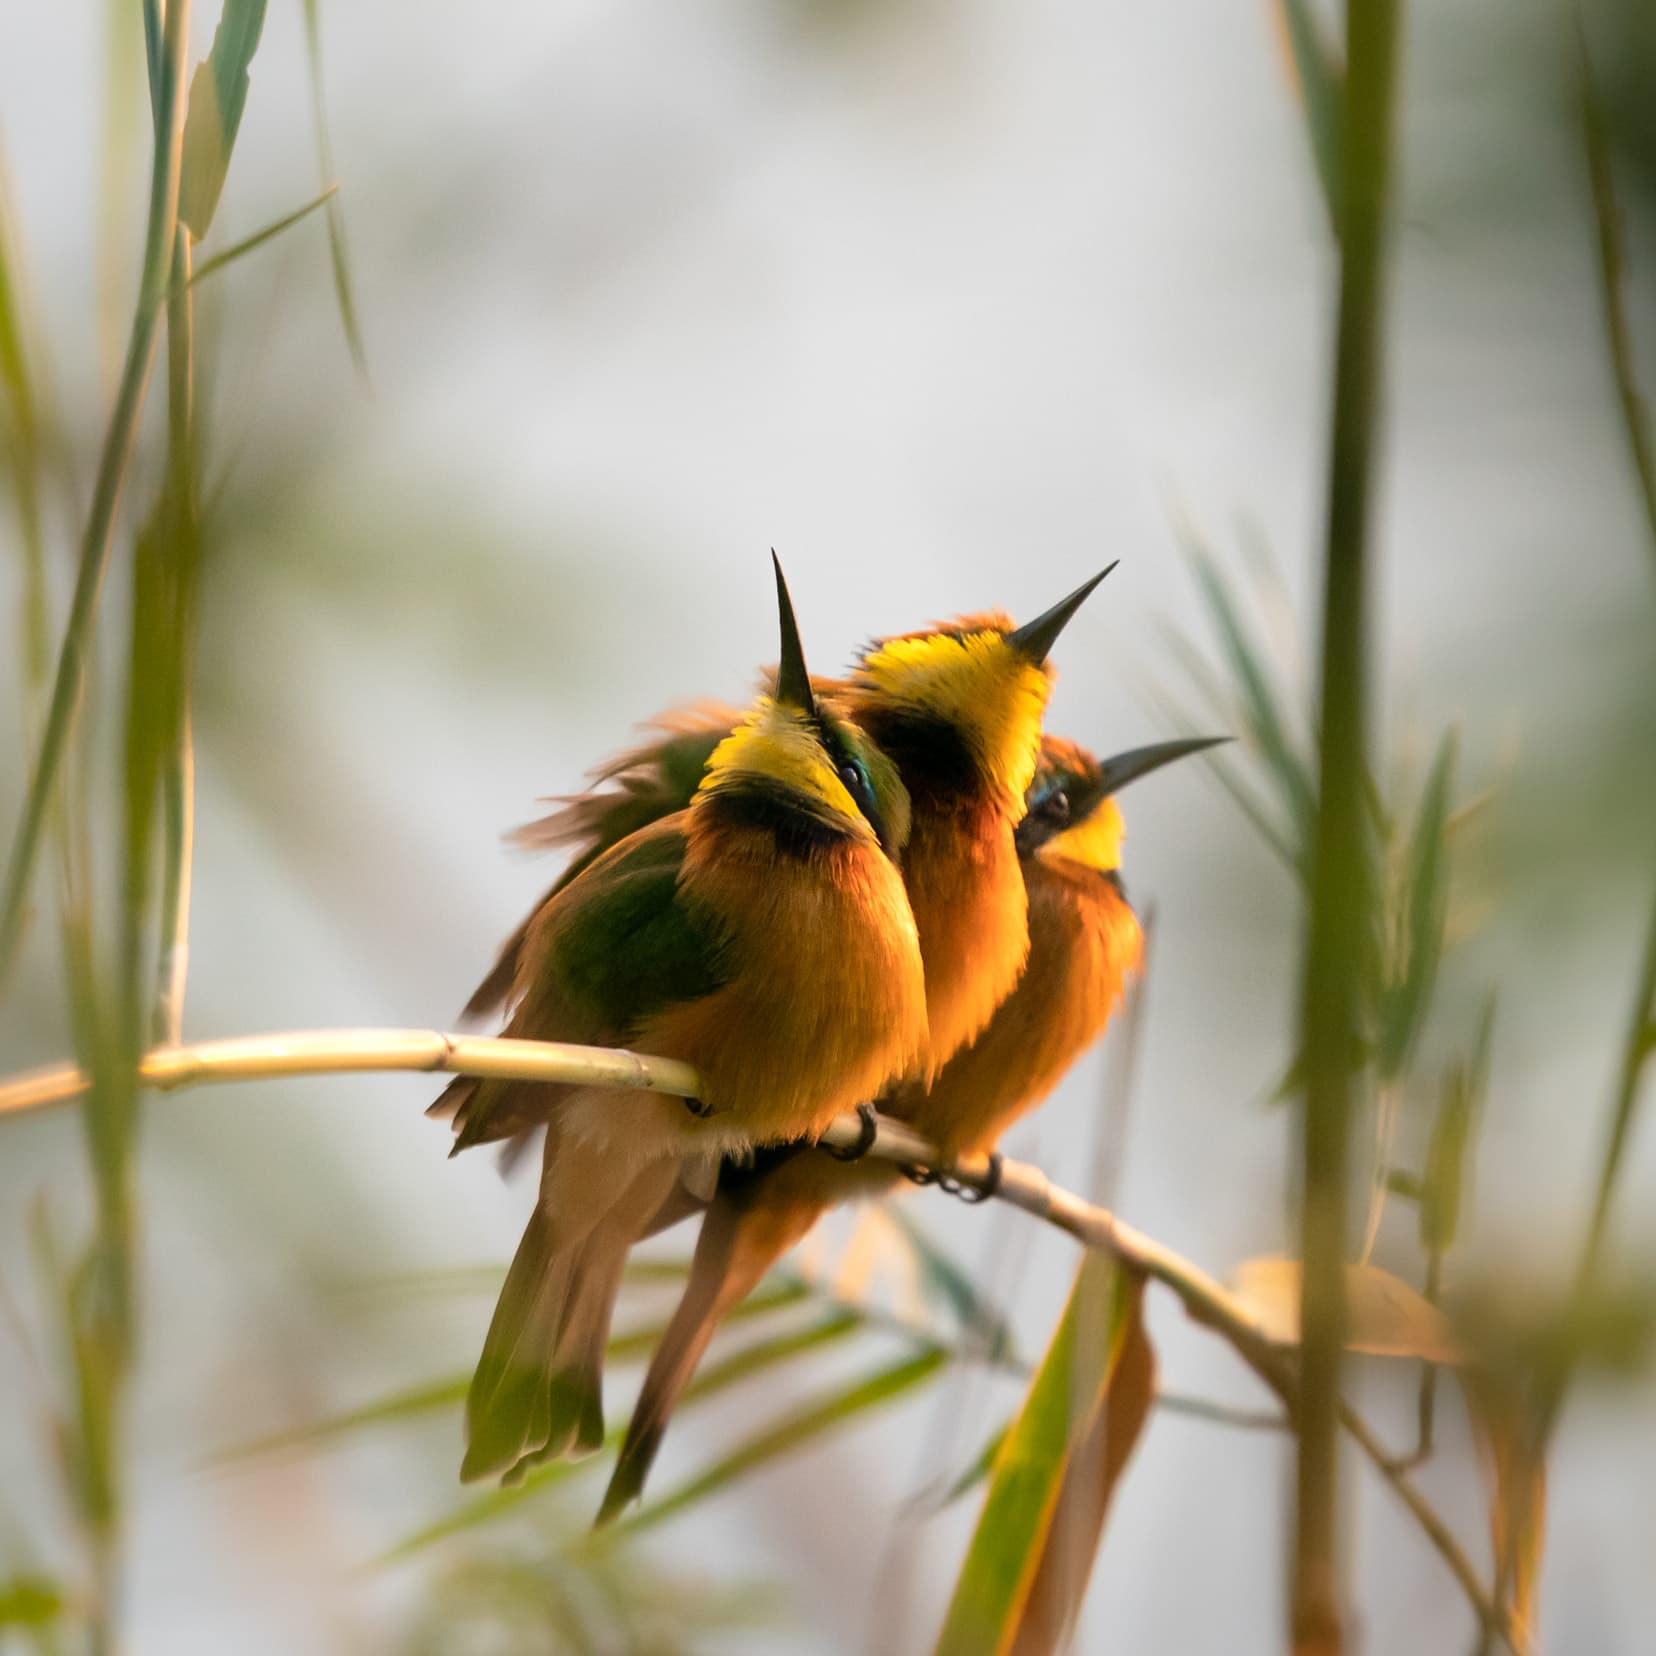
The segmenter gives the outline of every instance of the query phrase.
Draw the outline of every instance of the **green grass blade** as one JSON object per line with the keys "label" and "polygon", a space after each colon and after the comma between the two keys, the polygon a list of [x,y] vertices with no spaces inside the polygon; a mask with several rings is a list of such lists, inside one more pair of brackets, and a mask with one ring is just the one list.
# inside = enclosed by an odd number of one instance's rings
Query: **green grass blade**
{"label": "green grass blade", "polygon": [[134,447],[162,301],[169,280],[176,229],[176,201],[182,130],[181,91],[188,11],[180,5],[164,24],[161,76],[155,88],[156,127],[143,264],[126,353],[81,540],[75,584],[40,743],[0,888],[0,991],[21,942],[28,916],[33,867],[86,680],[88,659],[95,644],[94,624],[127,467]]}
{"label": "green grass blade", "polygon": [[[850,1335],[863,1326],[861,1317],[852,1311],[836,1311],[813,1325],[772,1337],[705,1369],[685,1394],[686,1405],[711,1396],[773,1365]],[[446,1516],[414,1533],[381,1557],[381,1563],[397,1561],[437,1541],[497,1520],[518,1508],[532,1495],[560,1481],[576,1468],[590,1463],[565,1461],[532,1467],[517,1483],[490,1490],[472,1498]],[[619,1446],[621,1433],[614,1430],[607,1435],[600,1459],[606,1459]],[[701,1488],[668,1498],[684,1504],[710,1489]],[[717,1479],[717,1483],[726,1482],[755,1461],[750,1459]],[[648,1512],[616,1529],[625,1529],[651,1517]],[[938,1364],[947,1354],[939,1350],[926,1354]],[[712,1472],[696,1483],[706,1484]],[[817,1430],[835,1422],[827,1420]],[[876,1398],[862,1404],[871,1407]]]}
{"label": "green grass blade", "polygon": [[910,1250],[918,1268],[922,1288],[945,1305],[988,1362],[1017,1362],[1012,1330],[999,1310],[985,1299],[959,1265],[903,1209],[893,1206],[887,1216]]}
{"label": "green grass blade", "polygon": [[1310,846],[1315,816],[1315,796],[1305,759],[1294,750],[1263,653],[1241,618],[1227,584],[1206,549],[1188,533],[1184,539],[1201,590],[1238,689],[1244,721],[1275,782],[1302,846]]}
{"label": "green grass blade", "polygon": [[1280,16],[1290,49],[1308,140],[1331,226],[1339,234],[1341,187],[1341,137],[1344,96],[1344,70],[1337,50],[1327,38],[1308,0],[1280,0]]}
{"label": "green grass blade", "polygon": [[1421,801],[1409,848],[1403,973],[1381,993],[1378,1065],[1381,1081],[1396,1079],[1403,1068],[1427,1011],[1442,952],[1448,905],[1446,829],[1451,799],[1456,750],[1455,732],[1449,731],[1442,739]]}
{"label": "green grass blade", "polygon": [[191,80],[184,132],[182,169],[178,200],[178,216],[198,241],[205,237],[220,198],[247,97],[250,65],[262,35],[267,0],[226,0],[209,54]]}
{"label": "green grass blade", "polygon": [[[230,1449],[221,1460],[236,1461],[279,1451],[316,1447],[361,1429],[415,1419],[454,1408],[464,1401],[471,1377],[470,1369],[404,1388],[318,1421],[276,1432]],[[731,1383],[768,1362],[833,1337],[821,1324],[757,1344],[708,1369],[702,1383],[708,1389]],[[640,1361],[654,1351],[668,1324],[658,1321],[613,1336],[606,1347],[606,1362],[613,1366]],[[748,1320],[798,1304],[811,1296],[804,1284],[785,1283],[755,1293],[731,1312],[726,1322]],[[835,1333],[862,1325],[860,1314],[848,1310],[834,1313],[827,1321]]]}
{"label": "green grass blade", "polygon": [[1083,1441],[1106,1398],[1112,1377],[1138,1314],[1139,1288],[1106,1254],[1088,1253],[1082,1260],[1066,1309],[1016,1419],[995,1460],[990,1485],[937,1645],[938,1656],[998,1656],[1011,1648],[1033,1589],[1072,1451]]}
{"label": "green grass blade", "polygon": [[860,1313],[850,1308],[841,1308],[800,1329],[788,1331],[739,1350],[718,1362],[708,1365],[686,1391],[686,1401],[710,1395],[796,1356],[839,1341],[862,1329],[866,1322]]}
{"label": "green grass blade", "polygon": [[[1201,760],[1241,813],[1294,878],[1303,881],[1306,876],[1302,856],[1292,842],[1290,833],[1274,820],[1270,808],[1256,798],[1231,761],[1216,748],[1202,753]],[[1161,691],[1152,691],[1150,699],[1174,730],[1184,734],[1193,734],[1199,725],[1175,698]],[[1216,704],[1221,718],[1230,717],[1230,709],[1221,702]]]}
{"label": "green grass blade", "polygon": [[1428,1256],[1442,1256],[1455,1244],[1469,1168],[1468,1162],[1487,1082],[1488,1053],[1496,1000],[1491,994],[1481,1019],[1472,1057],[1466,1064],[1455,1063],[1445,1075],[1439,1108],[1432,1127],[1421,1185],[1419,1227],[1422,1247]]}
{"label": "green grass blade", "polygon": [[23,680],[32,698],[38,698],[45,686],[49,664],[48,617],[44,531],[41,508],[42,418],[29,365],[19,239],[8,173],[0,157],[0,389],[9,418],[4,445],[8,451],[24,565],[21,610]]}
{"label": "green grass blade", "polygon": [[989,1478],[1015,1422],[1009,1419],[993,1432],[973,1460],[936,1501],[935,1511],[951,1505]]}
{"label": "green grass blade", "polygon": [[1052,1656],[1069,1644],[1094,1567],[1111,1501],[1156,1400],[1156,1363],[1142,1320],[1142,1281],[1132,1285],[1126,1327],[1118,1347],[1113,1348],[1104,1397],[1086,1431],[1068,1457],[1055,1511],[1040,1552],[1039,1562],[1008,1656]]}
{"label": "green grass blade", "polygon": [[[358,372],[366,378],[367,366],[354,295],[342,208],[336,196],[328,201],[326,211],[331,266],[337,304],[345,336]],[[304,17],[312,103],[314,137],[323,179],[330,180],[337,176],[326,109],[319,0],[304,0]]]}
{"label": "green grass blade", "polygon": [[948,1361],[951,1353],[941,1347],[931,1346],[875,1371],[848,1388],[812,1402],[803,1409],[759,1433],[688,1482],[604,1534],[619,1537],[647,1529],[710,1496],[761,1465],[788,1454],[817,1437],[911,1391],[930,1380]]}
{"label": "green grass blade", "polygon": [[264,227],[201,263],[193,272],[187,285],[192,288],[258,248],[325,206],[337,194],[339,187],[335,182],[309,202],[269,223]]}
{"label": "green grass blade", "polygon": [[464,1401],[470,1380],[470,1370],[406,1388],[318,1421],[263,1436],[236,1446],[218,1458],[220,1464],[258,1457],[271,1453],[312,1448],[366,1428],[416,1419],[458,1407]]}
{"label": "green grass blade", "polygon": [[[563,1460],[531,1467],[517,1482],[483,1490],[443,1516],[416,1531],[373,1560],[371,1567],[378,1568],[398,1563],[434,1544],[496,1522],[512,1514],[543,1492],[564,1482],[570,1475],[585,1468],[592,1462]],[[620,1432],[608,1433],[599,1457],[607,1459],[620,1445]]]}
{"label": "green grass blade", "polygon": [[1580,8],[1575,14],[1578,90],[1582,137],[1587,162],[1596,237],[1597,268],[1607,350],[1613,372],[1624,435],[1650,540],[1650,550],[1656,555],[1656,449],[1653,445],[1647,406],[1635,373],[1635,348],[1624,295],[1623,222],[1615,191],[1609,132],[1594,76]]}

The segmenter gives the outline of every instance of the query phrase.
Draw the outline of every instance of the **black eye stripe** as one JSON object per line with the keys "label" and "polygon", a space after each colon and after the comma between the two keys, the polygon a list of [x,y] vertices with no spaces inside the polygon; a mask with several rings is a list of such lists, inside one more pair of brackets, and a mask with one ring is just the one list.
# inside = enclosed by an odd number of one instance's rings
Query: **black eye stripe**
{"label": "black eye stripe", "polygon": [[867,767],[837,730],[819,716],[816,727],[819,739],[858,810],[873,829],[881,844],[886,845],[886,827]]}

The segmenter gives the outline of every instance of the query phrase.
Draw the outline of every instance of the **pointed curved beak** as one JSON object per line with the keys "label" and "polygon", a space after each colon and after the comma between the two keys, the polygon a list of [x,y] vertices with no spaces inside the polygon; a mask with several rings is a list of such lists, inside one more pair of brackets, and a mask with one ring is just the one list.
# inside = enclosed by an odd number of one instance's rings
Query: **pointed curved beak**
{"label": "pointed curved beak", "polygon": [[816,708],[789,591],[776,552],[771,549],[776,582],[780,630],[780,654],[774,699],[779,703],[794,707],[814,719]]}
{"label": "pointed curved beak", "polygon": [[1176,760],[1231,741],[1231,736],[1177,739],[1143,746],[1114,755],[1102,762],[1097,785],[1096,797],[1101,798],[1112,796],[1128,784]]}
{"label": "pointed curved beak", "polygon": [[1053,645],[1065,627],[1087,597],[1118,564],[1112,563],[1035,619],[1007,635],[1007,642],[1038,666],[1044,663]]}

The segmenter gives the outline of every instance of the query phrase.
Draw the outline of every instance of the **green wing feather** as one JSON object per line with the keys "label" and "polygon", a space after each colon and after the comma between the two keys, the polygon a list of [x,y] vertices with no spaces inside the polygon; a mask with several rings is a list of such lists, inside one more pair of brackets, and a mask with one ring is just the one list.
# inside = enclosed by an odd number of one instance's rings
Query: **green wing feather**
{"label": "green wing feather", "polygon": [[503,1006],[512,994],[529,928],[543,906],[609,851],[633,834],[687,807],[699,786],[710,756],[740,718],[738,710],[711,701],[664,716],[654,723],[662,737],[625,752],[594,773],[595,788],[562,802],[562,809],[517,830],[511,838],[529,850],[573,846],[572,860],[531,914],[505,942],[494,966],[465,1007],[467,1017],[483,1017]]}
{"label": "green wing feather", "polygon": [[608,850],[632,834],[687,807],[699,787],[714,749],[728,736],[741,716],[737,711],[714,703],[660,721],[665,737],[625,753],[605,767],[594,780],[614,786],[597,788],[566,803],[563,809],[516,832],[514,841],[529,847],[573,845],[579,848],[553,890],[562,889]]}
{"label": "green wing feather", "polygon": [[[634,834],[602,854],[564,888],[554,891],[525,925],[518,955],[520,1000],[504,1032],[515,1037],[606,1045],[627,1044],[645,1021],[665,1007],[701,998],[722,986],[731,977],[730,942],[715,916],[696,908],[677,887],[687,845],[682,821],[671,817]],[[460,1076],[441,1096],[430,1113],[454,1116],[457,1150],[515,1135],[540,1124],[552,1094],[545,1084]]]}
{"label": "green wing feather", "polygon": [[547,1022],[572,1017],[580,1025],[602,1029],[621,1041],[629,1040],[646,1020],[665,1007],[706,996],[728,980],[727,943],[715,918],[694,908],[677,886],[687,846],[683,825],[670,819],[640,831],[606,852],[551,900],[537,923],[545,935],[531,934],[527,959],[531,976],[516,1023],[538,1024],[543,994],[555,996]]}

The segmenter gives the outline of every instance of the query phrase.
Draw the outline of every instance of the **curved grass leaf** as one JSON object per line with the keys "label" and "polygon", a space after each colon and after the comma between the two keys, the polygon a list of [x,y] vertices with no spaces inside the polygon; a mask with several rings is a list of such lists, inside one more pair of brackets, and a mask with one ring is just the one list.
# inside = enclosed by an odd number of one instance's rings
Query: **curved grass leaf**
{"label": "curved grass leaf", "polygon": [[30,371],[18,241],[8,174],[0,156],[0,394],[0,404],[10,416],[0,444],[12,486],[23,555],[23,590],[20,608],[23,644],[21,655],[25,681],[33,695],[44,689],[50,665],[45,564],[45,539],[41,507],[42,418]]}
{"label": "curved grass leaf", "polygon": [[968,1466],[937,1500],[934,1510],[941,1510],[957,1501],[987,1479],[993,1471],[995,1463],[1012,1430],[1015,1420],[1007,1420],[991,1434],[978,1454]]}
{"label": "curved grass leaf", "polygon": [[249,88],[249,67],[261,37],[267,0],[226,0],[209,56],[197,69],[191,81],[184,129],[178,215],[197,241],[204,238],[219,201]]}
{"label": "curved grass leaf", "polygon": [[1123,1342],[1114,1354],[1103,1401],[1084,1437],[1069,1455],[1058,1500],[1027,1601],[1010,1648],[1012,1656],[1047,1656],[1065,1646],[1076,1622],[1097,1555],[1111,1498],[1155,1402],[1156,1362],[1142,1323],[1142,1279],[1131,1284],[1131,1300]]}
{"label": "curved grass leaf", "polygon": [[330,185],[313,200],[281,217],[201,263],[190,276],[185,286],[192,288],[277,236],[327,204],[338,191],[338,183]]}
{"label": "curved grass leaf", "polygon": [[[562,1460],[532,1466],[514,1482],[489,1488],[469,1498],[442,1517],[417,1530],[371,1561],[369,1568],[379,1568],[402,1562],[413,1554],[446,1539],[498,1521],[591,1463],[587,1461]],[[607,1434],[600,1454],[606,1457],[619,1447],[621,1436],[619,1430]]]}
{"label": "curved grass leaf", "polygon": [[[1136,1360],[1125,1370],[1122,1361],[1138,1334],[1142,1285],[1104,1254],[1088,1253],[1082,1261],[1066,1309],[1017,1418],[995,1460],[990,1487],[937,1646],[938,1656],[1001,1656],[1015,1647],[1043,1562],[1071,1459],[1088,1447],[1096,1420],[1113,1412],[1109,1397],[1118,1373],[1130,1390],[1139,1383]],[[1120,1406],[1127,1417],[1137,1412],[1136,1398]]]}
{"label": "curved grass leaf", "polygon": [[902,1208],[892,1204],[885,1215],[909,1247],[918,1268],[922,1287],[946,1304],[964,1333],[971,1335],[987,1362],[1016,1362],[1013,1332],[1000,1311],[986,1300],[960,1266]]}
{"label": "curved grass leaf", "polygon": [[[313,1447],[364,1428],[410,1420],[456,1408],[463,1403],[470,1384],[470,1369],[405,1388],[316,1422],[277,1432],[231,1449],[219,1460],[234,1461],[286,1450]],[[613,1336],[606,1347],[606,1363],[614,1365],[640,1361],[654,1351],[668,1324],[659,1321]],[[797,1304],[810,1295],[805,1285],[791,1282],[757,1292],[731,1311],[726,1322],[750,1319]],[[735,1354],[725,1363],[711,1366],[705,1378],[711,1382],[727,1368],[733,1370],[722,1383],[730,1383],[763,1364],[762,1354],[789,1341],[802,1341],[802,1334],[792,1333]],[[837,1313],[829,1322],[847,1321],[853,1327],[860,1325],[860,1316],[850,1311]]]}
{"label": "curved grass leaf", "polygon": [[[359,374],[367,375],[366,358],[359,325],[346,242],[343,212],[336,195],[328,200],[326,214],[331,266],[337,304],[347,342]],[[321,29],[318,0],[304,0],[303,10],[311,88],[314,136],[322,175],[326,181],[336,177],[324,92]]]}
{"label": "curved grass leaf", "polygon": [[[1235,767],[1216,750],[1210,750],[1202,756],[1207,768],[1272,851],[1296,879],[1304,879],[1304,867],[1301,854],[1292,843],[1289,834],[1274,820],[1268,806],[1255,798]],[[1191,717],[1179,699],[1153,688],[1149,696],[1152,702],[1174,731],[1193,734],[1203,722]],[[1216,715],[1224,719],[1231,711],[1222,697],[1214,702]]]}
{"label": "curved grass leaf", "polygon": [[[856,1332],[863,1322],[856,1312],[838,1309],[816,1323],[763,1340],[703,1369],[685,1395],[685,1405],[713,1395],[767,1368]],[[557,1483],[586,1462],[562,1461],[531,1467],[517,1482],[488,1490],[466,1501],[448,1515],[419,1530],[381,1556],[379,1563],[394,1562],[432,1543],[496,1520],[514,1510],[530,1496]],[[621,1432],[608,1432],[601,1456],[607,1457],[620,1446]]]}
{"label": "curved grass leaf", "polygon": [[1226,582],[1205,548],[1188,532],[1183,536],[1201,592],[1220,637],[1221,645],[1239,692],[1244,723],[1275,781],[1295,829],[1303,860],[1313,840],[1316,798],[1305,761],[1293,748],[1263,653],[1244,624]]}
{"label": "curved grass leaf", "polygon": [[1337,52],[1327,38],[1308,0],[1279,0],[1279,16],[1287,39],[1311,151],[1331,225],[1339,234],[1341,182],[1341,137],[1344,97],[1344,71]]}
{"label": "curved grass leaf", "polygon": [[1420,1182],[1419,1230],[1423,1249],[1430,1257],[1440,1257],[1452,1247],[1457,1236],[1466,1177],[1467,1155],[1487,1084],[1489,1052],[1495,1005],[1493,994],[1486,1003],[1472,1055],[1467,1065],[1454,1064],[1444,1078],[1442,1097],[1427,1148],[1424,1176]]}
{"label": "curved grass leaf", "polygon": [[653,1526],[722,1489],[754,1468],[787,1454],[825,1432],[921,1386],[941,1369],[952,1354],[944,1347],[931,1346],[877,1370],[845,1390],[817,1400],[799,1412],[757,1434],[715,1464],[652,1505],[612,1526],[603,1536],[619,1538]]}
{"label": "curved grass leaf", "polygon": [[1403,1068],[1428,1008],[1442,953],[1448,906],[1446,826],[1448,820],[1456,750],[1455,731],[1449,731],[1440,744],[1422,799],[1410,843],[1403,971],[1382,993],[1379,1020],[1378,1067],[1381,1080],[1395,1079]]}

